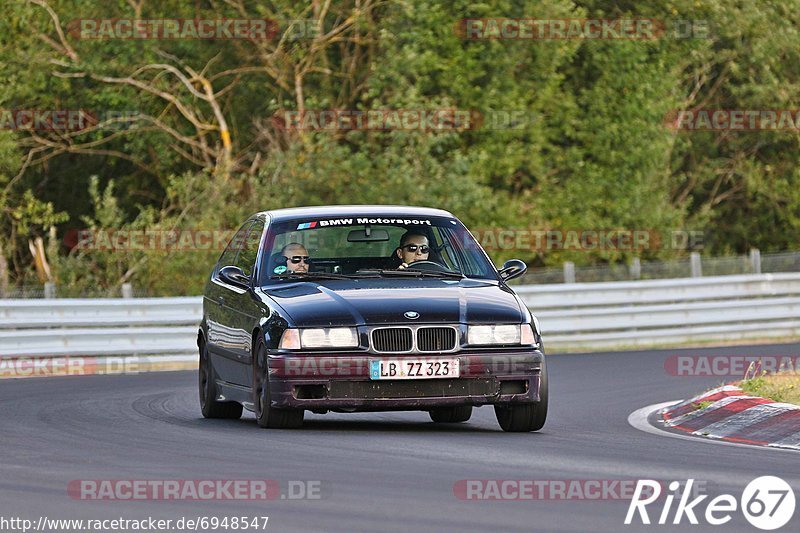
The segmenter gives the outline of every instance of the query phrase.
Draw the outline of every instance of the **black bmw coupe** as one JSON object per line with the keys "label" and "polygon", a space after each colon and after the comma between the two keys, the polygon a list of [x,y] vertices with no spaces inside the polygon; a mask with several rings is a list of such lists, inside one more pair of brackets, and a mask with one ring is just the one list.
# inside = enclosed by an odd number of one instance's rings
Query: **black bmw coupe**
{"label": "black bmw coupe", "polygon": [[538,322],[506,282],[526,271],[524,262],[511,259],[499,271],[463,224],[450,213],[439,209],[393,206],[332,206],[283,209],[256,213],[238,230],[214,267],[204,293],[203,318],[198,331],[200,404],[206,418],[240,418],[243,407],[253,411],[261,428],[300,428],[306,410],[316,413],[395,410],[427,410],[435,423],[467,422],[474,406],[493,404],[500,427],[506,431],[535,431],[543,427],[547,416],[548,390],[544,350]]}

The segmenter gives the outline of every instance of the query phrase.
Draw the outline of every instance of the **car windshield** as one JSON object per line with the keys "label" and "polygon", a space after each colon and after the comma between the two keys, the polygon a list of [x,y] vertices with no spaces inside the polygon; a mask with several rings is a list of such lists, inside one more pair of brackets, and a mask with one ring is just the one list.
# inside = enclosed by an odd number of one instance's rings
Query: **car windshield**
{"label": "car windshield", "polygon": [[421,277],[498,279],[494,267],[467,229],[456,219],[447,217],[391,216],[354,216],[345,217],[296,219],[271,223],[264,241],[265,250],[262,255],[261,284],[270,283],[277,279],[296,279],[306,278],[329,279],[381,277],[392,278]]}

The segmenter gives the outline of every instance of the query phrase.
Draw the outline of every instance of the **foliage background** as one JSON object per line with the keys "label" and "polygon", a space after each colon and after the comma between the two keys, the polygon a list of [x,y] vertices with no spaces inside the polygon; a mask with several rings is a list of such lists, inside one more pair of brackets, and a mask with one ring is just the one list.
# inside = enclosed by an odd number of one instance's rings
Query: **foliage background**
{"label": "foliage background", "polygon": [[[675,109],[799,109],[800,45],[798,1],[566,0],[427,3],[421,0],[285,1],[163,1],[11,0],[0,23],[0,109],[86,109],[101,113],[137,113],[137,118],[121,127],[95,128],[73,133],[0,130],[0,279],[0,285],[38,283],[28,242],[38,236],[45,237],[52,274],[62,294],[117,294],[121,283],[130,282],[152,294],[197,294],[218,252],[94,252],[71,249],[64,241],[71,230],[87,228],[234,228],[253,211],[297,205],[379,203],[429,205],[451,210],[472,228],[703,229],[706,254],[796,249],[800,217],[798,132],[676,132],[664,126],[664,115]],[[706,21],[708,38],[663,38],[651,41],[533,41],[463,40],[454,28],[465,17],[602,18],[647,18]],[[277,110],[352,109],[437,109],[447,107],[491,111],[523,111],[528,120],[521,128],[449,132],[298,132],[278,129],[271,118]],[[268,18],[280,22],[281,32],[270,41],[136,40],[80,39],[69,31],[71,21],[86,18]],[[498,252],[497,262],[513,254],[541,267],[569,260],[582,264],[628,261],[627,252]],[[644,252],[643,259],[667,258],[683,252],[665,249]],[[308,20],[318,24],[319,33],[296,36]]]}

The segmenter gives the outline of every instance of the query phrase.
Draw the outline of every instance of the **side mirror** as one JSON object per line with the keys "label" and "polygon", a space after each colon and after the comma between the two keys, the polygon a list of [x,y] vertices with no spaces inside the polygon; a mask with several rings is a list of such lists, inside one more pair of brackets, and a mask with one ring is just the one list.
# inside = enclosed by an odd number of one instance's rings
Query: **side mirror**
{"label": "side mirror", "polygon": [[499,271],[500,276],[504,281],[508,281],[517,277],[525,273],[527,269],[527,265],[522,261],[517,259],[513,259],[505,262],[503,266]]}
{"label": "side mirror", "polygon": [[241,288],[245,289],[249,288],[250,280],[239,267],[233,266],[225,266],[218,271],[218,276],[223,282]]}

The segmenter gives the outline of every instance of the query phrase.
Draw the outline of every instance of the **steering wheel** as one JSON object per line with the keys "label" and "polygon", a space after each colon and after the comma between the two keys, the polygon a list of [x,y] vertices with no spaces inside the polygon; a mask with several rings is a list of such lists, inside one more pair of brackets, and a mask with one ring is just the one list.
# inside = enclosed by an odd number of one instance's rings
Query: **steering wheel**
{"label": "steering wheel", "polygon": [[421,260],[410,263],[406,269],[412,269],[424,271],[450,271],[450,269],[440,263],[428,260]]}

